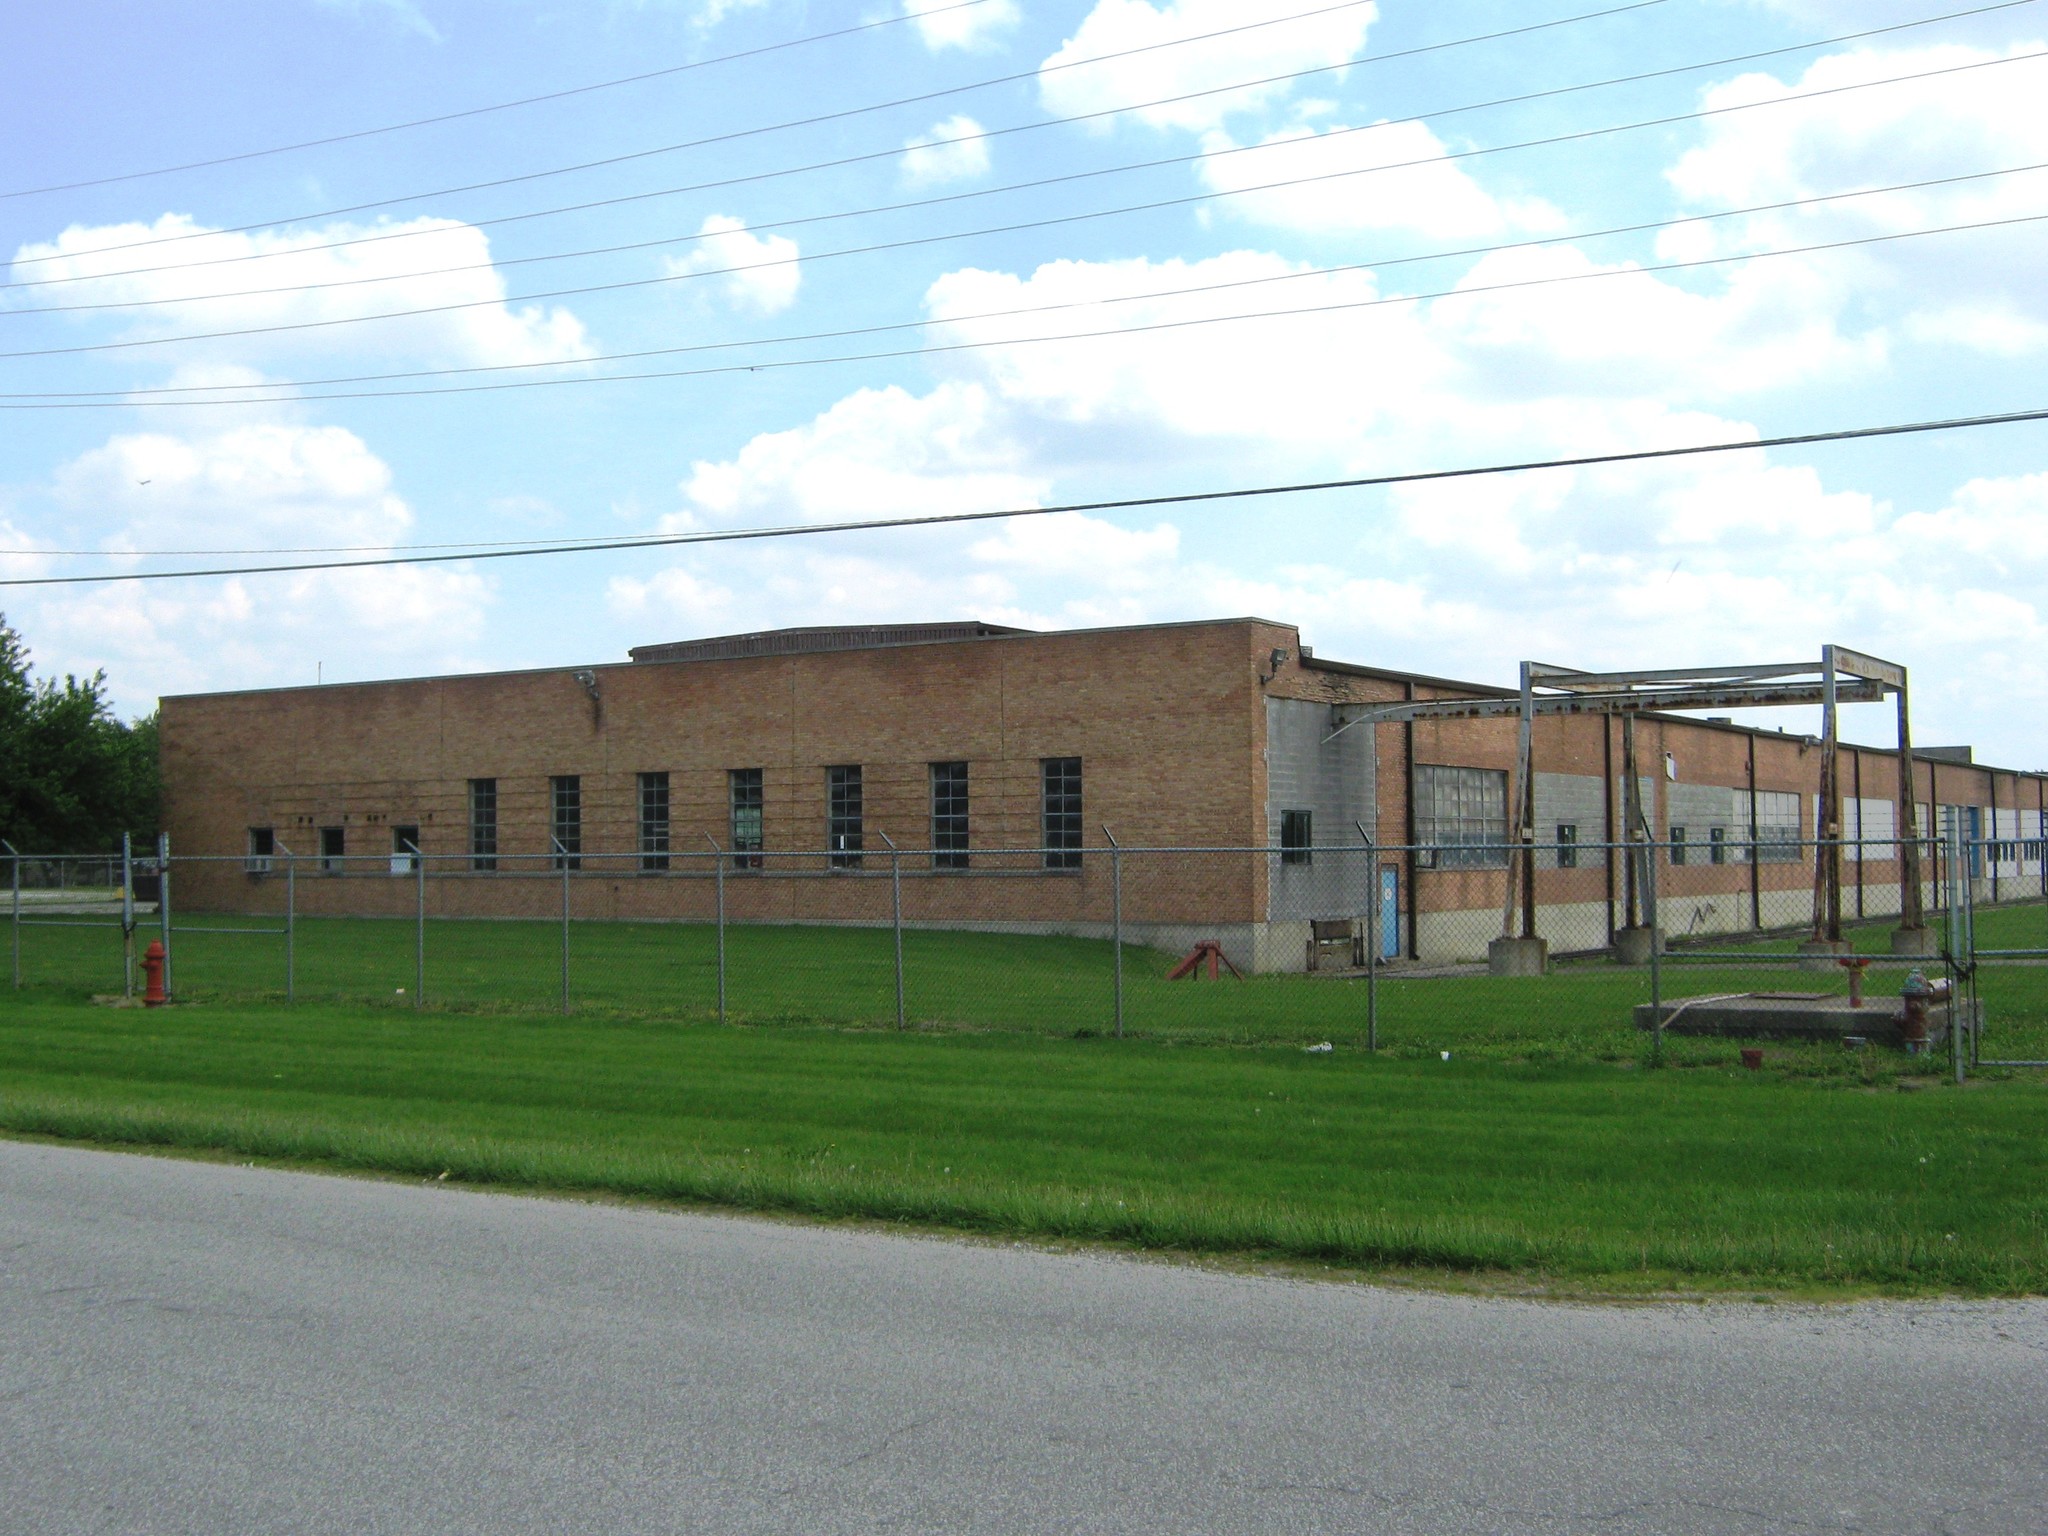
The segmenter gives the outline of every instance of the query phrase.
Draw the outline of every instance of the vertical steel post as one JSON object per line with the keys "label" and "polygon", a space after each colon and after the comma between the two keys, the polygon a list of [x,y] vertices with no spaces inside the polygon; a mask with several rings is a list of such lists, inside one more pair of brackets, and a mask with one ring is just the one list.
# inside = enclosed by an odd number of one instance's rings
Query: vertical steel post
{"label": "vertical steel post", "polygon": [[426,865],[424,855],[417,842],[413,841],[408,844],[411,851],[416,879],[416,940],[414,1008],[422,1008],[424,1000],[426,895]]}
{"label": "vertical steel post", "polygon": [[296,855],[286,850],[286,903],[284,937],[285,941],[285,980],[288,1005],[295,1003],[295,973]]}
{"label": "vertical steel post", "polygon": [[566,848],[559,838],[551,836],[561,873],[561,935],[560,958],[560,1012],[566,1016],[570,1011],[570,917],[571,905],[570,866]]}
{"label": "vertical steel post", "polygon": [[891,854],[892,920],[894,955],[896,1026],[900,1031],[906,1027],[900,868],[900,857],[896,845],[886,832],[878,832]]}
{"label": "vertical steel post", "polygon": [[135,956],[134,943],[135,914],[134,910],[132,844],[131,834],[124,832],[122,850],[122,894],[121,923],[123,934],[124,974],[124,996],[132,998],[134,991]]}
{"label": "vertical steel post", "polygon": [[1901,898],[1900,925],[1902,930],[1916,930],[1924,927],[1924,906],[1922,889],[1920,828],[1917,819],[1917,789],[1911,742],[1908,685],[1903,670],[1898,695],[1898,715],[1897,726],[1899,793],[1898,835],[1901,841],[1898,849]]}
{"label": "vertical steel post", "polygon": [[722,1026],[727,1022],[727,979],[725,877],[725,860],[714,837],[707,833],[706,838],[713,851],[716,904],[717,1008],[718,1023]]}
{"label": "vertical steel post", "polygon": [[1353,822],[1365,845],[1367,860],[1366,943],[1368,1018],[1368,1051],[1377,1053],[1377,995],[1378,923],[1381,895],[1381,879],[1374,840],[1361,822]]}
{"label": "vertical steel post", "polygon": [[1122,1039],[1124,1034],[1124,992],[1121,879],[1121,847],[1107,825],[1103,824],[1102,831],[1111,848],[1112,882],[1113,1009],[1113,1023],[1115,1038]]}
{"label": "vertical steel post", "polygon": [[1649,950],[1653,1031],[1652,1066],[1661,1066],[1663,1053],[1664,1016],[1662,1006],[1661,967],[1661,941],[1656,851],[1649,837],[1649,828],[1646,823],[1639,831],[1644,850],[1646,917],[1649,930]]}
{"label": "vertical steel post", "polygon": [[168,834],[159,832],[157,839],[157,860],[159,876],[159,937],[164,950],[163,971],[163,986],[167,998],[174,996],[171,934],[172,924],[172,894]]}
{"label": "vertical steel post", "polygon": [[[21,915],[20,852],[11,844],[0,840],[0,845],[5,847],[10,857],[11,875],[12,982],[14,989],[19,990],[22,984],[20,945]],[[2048,862],[2044,862],[2044,869],[2048,869]]]}

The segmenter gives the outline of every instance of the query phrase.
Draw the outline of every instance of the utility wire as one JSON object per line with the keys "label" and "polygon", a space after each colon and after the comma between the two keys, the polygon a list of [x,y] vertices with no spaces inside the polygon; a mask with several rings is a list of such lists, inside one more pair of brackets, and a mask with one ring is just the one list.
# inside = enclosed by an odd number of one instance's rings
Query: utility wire
{"label": "utility wire", "polygon": [[[138,309],[322,291],[617,254],[836,221],[925,208],[1135,172],[1216,160],[1275,149],[1273,144],[1257,143],[1198,151],[880,205],[787,218],[726,231],[692,232],[578,250],[492,259],[458,265],[307,283],[178,296],[0,309],[0,319],[46,313],[72,313]],[[1868,31],[1493,99],[1322,132],[1312,141],[1284,141],[1280,149],[1307,142],[1323,145],[1351,135],[1733,65],[1859,40],[1874,34]],[[899,146],[830,162],[633,195],[634,201],[705,190],[905,154]],[[180,271],[254,258],[245,255],[198,262],[0,285],[0,289],[40,287],[56,283],[105,282],[142,273]],[[396,237],[380,236],[367,240],[296,246],[262,255],[296,255]],[[936,141],[930,148],[972,142],[1018,129],[1001,129]],[[717,276],[783,262],[704,270],[687,276]],[[1364,169],[1391,170],[1433,163],[1437,156]],[[1887,32],[1931,24],[1924,20],[1878,29]],[[406,231],[406,237],[447,231],[447,224],[432,231]],[[475,229],[503,220],[483,220],[466,226]]]}
{"label": "utility wire", "polygon": [[0,201],[99,187],[237,163],[400,132],[578,96],[767,55],[987,4],[990,0],[955,0],[920,12],[904,12],[842,28],[631,75],[447,113],[183,163],[77,181],[0,192]]}
{"label": "utility wire", "polygon": [[[227,399],[175,399],[146,402],[162,406],[232,406],[490,393],[530,388],[688,378],[920,357],[1067,341],[1118,338],[1218,324],[1301,317],[1625,277],[1649,275],[1880,244],[1935,235],[2048,222],[2045,213],[1818,243],[1804,246],[1638,266],[1619,267],[1392,296],[1217,316],[1206,316],[1089,331],[960,342],[881,351],[623,374],[578,375],[403,390],[336,392],[293,396],[257,395]],[[0,396],[0,410],[120,409],[130,406],[127,400],[91,400],[68,397],[40,404],[41,397]]]}
{"label": "utility wire", "polygon": [[[1326,267],[1308,267],[1254,277],[964,314],[956,314],[824,331],[649,348],[578,358],[573,366],[758,347],[790,345],[1044,313],[1150,301],[1555,246],[1940,187],[2048,170],[2048,160],[2019,166],[1863,188],[1658,220],[1498,243],[1363,260]],[[305,379],[100,390],[0,391],[0,400],[119,400],[265,389],[274,391],[559,368],[571,365],[555,360],[463,366]],[[1954,225],[1940,230],[1898,232],[1887,239],[1952,230]],[[254,403],[254,397],[243,394],[237,403]]]}
{"label": "utility wire", "polygon": [[1118,511],[1435,482],[1557,469],[1590,467],[1961,430],[2048,420],[2048,407],[2027,410],[1790,435],[1360,477],[997,510],[683,533],[458,554],[394,555],[364,560],[324,561],[103,575],[0,579],[0,588],[169,580],[399,566],[735,542],[980,522],[1071,513]]}
{"label": "utility wire", "polygon": [[[1369,0],[1342,0],[1337,4],[1283,16],[1038,67],[972,83],[700,138],[553,168],[318,211],[267,219],[260,222],[206,233],[239,233],[283,223],[333,217],[427,199],[551,178],[793,129],[820,125],[922,103],[1080,67],[1255,30],[1373,2]],[[91,254],[202,238],[197,234],[182,234],[95,248]],[[1597,15],[1642,9],[1669,2],[1665,0],[1635,0]],[[1548,23],[1514,29],[1497,36],[1539,30]],[[1315,73],[1348,67],[1357,60],[1300,73]],[[2035,3],[2031,0],[2002,0],[2007,5]],[[40,257],[29,260],[45,261],[59,258]]]}
{"label": "utility wire", "polygon": [[1394,163],[1350,169],[1016,223],[971,231],[911,238],[811,256],[750,263],[744,266],[686,272],[399,310],[208,332],[0,352],[0,359],[74,355],[311,330],[659,286],[834,257],[919,246],[946,241],[1062,225],[1426,165],[1437,165],[1515,150],[1542,147],[1838,95],[1861,90],[2042,59],[2048,49],[1924,71],[1592,129]]}
{"label": "utility wire", "polygon": [[[1529,26],[1411,48],[1167,97],[1010,126],[934,141],[930,149],[974,142],[1109,117],[1343,69],[1384,62],[1612,15],[1613,11],[1598,11]],[[1631,83],[1677,73],[1748,62],[1900,32],[2037,2],[2033,0],[1999,0],[1992,4],[1711,61],[1454,108],[1396,121],[1409,122],[1617,84]],[[480,229],[709,190],[715,190],[900,156],[909,146],[894,145],[885,149],[769,171],[614,196],[536,210],[465,221],[472,228]],[[445,232],[446,225],[432,228],[407,228],[194,261],[0,284],[0,290],[108,280],[112,278],[263,260],[434,235]],[[263,230],[290,219],[199,231],[149,240],[17,260],[15,266],[70,260],[146,246]],[[1130,168],[1137,169],[1203,157],[1188,156],[1143,163]],[[331,216],[358,208],[295,216],[300,220]],[[499,265],[551,258],[514,258]]]}

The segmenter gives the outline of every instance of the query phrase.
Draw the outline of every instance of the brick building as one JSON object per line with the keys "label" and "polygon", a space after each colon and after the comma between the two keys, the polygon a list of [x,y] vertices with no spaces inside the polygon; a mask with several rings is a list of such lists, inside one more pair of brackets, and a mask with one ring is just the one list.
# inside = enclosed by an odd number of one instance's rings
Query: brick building
{"label": "brick building", "polygon": [[[161,708],[166,825],[176,854],[225,856],[180,877],[181,905],[206,910],[276,910],[283,856],[295,856],[299,911],[410,914],[414,847],[427,856],[436,914],[479,917],[554,914],[567,862],[578,916],[652,920],[708,917],[720,862],[729,917],[744,921],[870,922],[889,914],[888,845],[900,847],[904,916],[913,923],[1106,934],[1111,918],[1109,836],[1126,847],[1267,851],[1122,857],[1126,934],[1171,948],[1203,935],[1260,970],[1300,966],[1309,920],[1379,913],[1389,955],[1465,959],[1499,931],[1513,720],[1421,721],[1330,732],[1341,707],[1499,694],[1503,690],[1322,659],[1285,623],[1243,619],[1039,634],[974,623],[789,630],[636,649],[627,664],[172,697]],[[1660,849],[1661,923],[1668,934],[1795,926],[1809,916],[1819,753],[1810,738],[1673,716],[1645,716],[1635,726],[1639,776]],[[1534,724],[1538,928],[1558,951],[1602,948],[1631,918],[1624,861],[1599,846],[1622,836],[1620,721],[1572,715]],[[1984,900],[2040,890],[2048,779],[1975,764],[1958,748],[1917,753],[1914,789],[1923,833],[1945,814],[1991,842],[1978,862]],[[1852,919],[1898,912],[1896,753],[1845,745],[1840,762],[1849,852],[1844,898]],[[1367,860],[1361,829],[1387,851]]]}

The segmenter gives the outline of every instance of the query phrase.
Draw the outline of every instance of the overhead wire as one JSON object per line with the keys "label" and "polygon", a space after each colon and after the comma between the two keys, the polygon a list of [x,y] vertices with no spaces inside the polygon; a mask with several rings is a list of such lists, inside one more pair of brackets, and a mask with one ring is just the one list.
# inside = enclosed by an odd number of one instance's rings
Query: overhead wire
{"label": "overhead wire", "polygon": [[460,553],[397,554],[360,560],[296,562],[264,565],[82,575],[0,578],[0,587],[33,587],[172,580],[410,566],[738,542],[964,524],[1054,515],[1133,510],[1429,483],[1561,469],[1582,468],[1895,437],[2048,421],[2048,407],[2023,410],[1649,449],[1628,450],[1375,475],[1003,509],[677,533]]}
{"label": "overhead wire", "polygon": [[[698,231],[570,251],[495,258],[479,262],[271,287],[136,299],[111,300],[74,304],[42,304],[16,309],[0,309],[0,319],[55,313],[79,313],[112,310],[129,310],[291,294],[319,292],[551,262],[610,255],[669,246],[685,241],[698,242],[785,229],[932,207],[1118,175],[1180,165],[1212,162],[1238,155],[1257,154],[1275,149],[1273,144],[1259,143],[1198,150],[1176,155],[1078,171],[861,208],[840,210],[757,223],[730,230]],[[1574,84],[1454,106],[1366,124],[1334,128],[1320,132],[1313,141],[1285,141],[1281,147],[1289,147],[1298,142],[1311,142],[1320,146],[1352,135],[1417,124],[1469,113],[1549,99],[1694,72],[1725,67],[1864,39],[1878,32],[1892,32],[1954,18],[1952,14],[1801,43]],[[634,196],[644,198],[711,189],[814,169],[835,167],[866,160],[904,155],[903,146],[787,171],[772,172]],[[100,274],[83,274],[22,284],[0,284],[0,292],[11,287],[41,287],[56,283],[111,282],[119,278],[161,271],[191,271],[197,268],[247,259],[239,255],[201,263],[177,264]],[[292,247],[263,253],[267,256],[300,255],[367,242],[346,240],[332,245],[317,244]],[[1360,173],[1404,169],[1433,163],[1440,157],[1434,156],[1358,169]],[[734,268],[713,268],[689,273],[687,277],[711,277],[785,263],[769,262]],[[986,133],[935,142],[934,148],[994,135]],[[409,231],[410,235],[444,232],[455,226],[443,226],[437,231]],[[1273,183],[1246,190],[1259,191],[1293,183]],[[498,221],[480,221],[471,228]],[[1112,113],[1136,109],[1115,108]],[[1037,127],[1045,124],[1028,124],[1023,127]],[[1004,128],[993,133],[1016,131]],[[1146,211],[1158,205],[1146,204]],[[789,258],[790,263],[804,258]]]}
{"label": "overhead wire", "polygon": [[[620,374],[574,375],[416,389],[149,401],[156,406],[240,406],[338,400],[390,399],[502,392],[521,389],[684,378],[826,366],[1071,341],[1118,338],[1211,325],[1353,311],[1573,283],[1646,275],[1875,245],[1930,236],[2048,222],[2048,212],[1825,242],[1795,247],[1555,275],[1487,284],[1463,284],[1451,289],[1220,316],[1205,316],[1090,331],[960,342],[826,357],[758,360],[699,368]],[[22,396],[0,396],[0,410],[122,409],[130,406],[127,400],[84,400],[74,397],[25,403]]]}
{"label": "overhead wire", "polygon": [[920,12],[907,10],[849,26],[629,75],[471,108],[300,141],[149,169],[0,192],[0,201],[106,186],[226,165],[376,137],[584,95],[750,59],[984,5],[991,0],[950,0]]}
{"label": "overhead wire", "polygon": [[[1258,276],[963,314],[951,314],[814,332],[691,343],[560,360],[486,364],[288,380],[263,380],[260,387],[272,391],[310,389],[336,385],[531,371],[665,356],[796,344],[1095,307],[1144,302],[1519,251],[1526,251],[1942,187],[1947,187],[2048,170],[2048,160],[2016,166],[1860,188],[1614,226],[1487,244],[1372,258],[1328,266],[1298,268]],[[175,385],[106,390],[0,391],[0,400],[115,400],[153,404],[150,397],[239,392],[235,404],[257,403],[247,392],[259,387],[255,382]],[[1952,231],[1948,226],[1936,231],[1906,231],[1886,238]],[[283,401],[301,397],[279,394],[262,398]]]}
{"label": "overhead wire", "polygon": [[340,327],[390,320],[669,285],[695,279],[995,234],[1051,227],[1348,178],[1558,144],[1785,105],[1869,89],[2048,58],[2046,49],[1889,77],[1572,132],[1512,143],[1451,152],[1410,161],[1349,169],[1109,208],[1013,223],[979,230],[915,237],[846,250],[753,263],[738,267],[700,270],[366,314],[213,331],[54,347],[0,351],[0,360],[87,354]]}

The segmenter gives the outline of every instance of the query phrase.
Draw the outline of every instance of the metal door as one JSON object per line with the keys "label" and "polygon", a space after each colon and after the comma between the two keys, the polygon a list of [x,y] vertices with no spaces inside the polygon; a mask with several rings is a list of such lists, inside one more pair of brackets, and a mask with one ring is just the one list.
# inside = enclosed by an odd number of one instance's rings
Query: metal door
{"label": "metal door", "polygon": [[1378,936],[1380,959],[1395,959],[1401,955],[1401,941],[1398,868],[1394,866],[1381,866],[1380,873]]}

